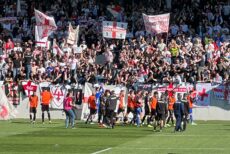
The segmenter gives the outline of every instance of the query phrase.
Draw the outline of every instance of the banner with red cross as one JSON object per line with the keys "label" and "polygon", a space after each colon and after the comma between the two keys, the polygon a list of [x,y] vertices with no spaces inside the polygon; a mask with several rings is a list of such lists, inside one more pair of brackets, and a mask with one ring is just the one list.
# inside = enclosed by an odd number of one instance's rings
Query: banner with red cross
{"label": "banner with red cross", "polygon": [[126,37],[126,32],[127,26],[128,24],[123,22],[119,22],[107,21],[103,21],[103,37],[107,38],[120,39],[125,39]]}
{"label": "banner with red cross", "polygon": [[22,86],[25,93],[27,97],[31,96],[33,93],[34,92],[38,91],[37,90],[37,86],[38,87],[36,84],[31,81],[22,81]]}
{"label": "banner with red cross", "polygon": [[196,99],[195,106],[205,106],[203,107],[207,106],[206,107],[210,105],[210,101],[211,95],[212,87],[211,83],[197,83],[196,86]]}
{"label": "banner with red cross", "polygon": [[55,22],[54,17],[48,16],[45,14],[35,9],[35,17],[36,21],[35,32],[35,36],[36,44],[37,46],[46,47],[47,39],[51,33],[57,29],[56,23]]}
{"label": "banner with red cross", "polygon": [[67,90],[64,86],[58,85],[52,85],[50,86],[51,92],[51,93],[53,97],[51,104],[51,108],[54,109],[63,109],[63,104],[67,91]]}
{"label": "banner with red cross", "polygon": [[155,34],[164,33],[168,33],[169,26],[170,14],[168,13],[164,14],[156,15],[149,15],[143,14],[143,18],[145,26],[145,28],[148,33]]}

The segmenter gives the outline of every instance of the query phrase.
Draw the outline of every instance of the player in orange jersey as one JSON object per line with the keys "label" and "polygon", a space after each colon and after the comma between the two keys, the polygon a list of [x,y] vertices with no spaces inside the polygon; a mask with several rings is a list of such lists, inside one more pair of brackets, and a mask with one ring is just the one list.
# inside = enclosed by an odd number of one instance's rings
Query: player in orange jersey
{"label": "player in orange jersey", "polygon": [[[33,123],[34,125],[36,118],[37,109],[38,103],[38,97],[35,93],[34,91],[33,94],[29,97],[29,101],[30,111],[29,109],[30,115],[30,119],[31,123]],[[32,119],[32,115],[33,113],[33,117]]]}

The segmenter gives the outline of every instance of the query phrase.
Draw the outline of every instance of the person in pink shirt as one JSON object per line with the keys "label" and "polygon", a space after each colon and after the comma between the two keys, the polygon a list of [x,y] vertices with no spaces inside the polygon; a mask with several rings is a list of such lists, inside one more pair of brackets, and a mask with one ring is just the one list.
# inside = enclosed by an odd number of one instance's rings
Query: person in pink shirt
{"label": "person in pink shirt", "polygon": [[73,110],[73,107],[75,107],[75,104],[73,102],[73,92],[71,91],[69,92],[68,92],[64,101],[64,110],[66,115],[65,126],[67,129],[69,126],[69,122],[70,120],[71,127],[74,128],[76,127],[74,127],[75,125],[75,114]]}
{"label": "person in pink shirt", "polygon": [[9,51],[14,49],[14,44],[10,38],[8,38],[8,39],[4,46],[5,51],[8,53]]}

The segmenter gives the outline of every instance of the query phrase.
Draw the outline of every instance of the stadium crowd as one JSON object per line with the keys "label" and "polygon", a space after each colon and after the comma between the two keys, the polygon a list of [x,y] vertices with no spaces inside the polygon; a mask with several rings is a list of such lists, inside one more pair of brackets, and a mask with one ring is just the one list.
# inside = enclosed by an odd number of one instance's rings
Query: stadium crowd
{"label": "stadium crowd", "polygon": [[[39,0],[35,1],[29,0],[20,0],[20,7],[12,0],[0,1],[1,26],[0,31],[0,79],[6,82],[27,80],[31,80],[35,82],[50,81],[55,84],[98,83],[113,85],[121,84],[129,89],[134,88],[140,83],[155,84],[188,82],[194,84],[198,82],[229,82],[230,38],[229,32],[230,18],[230,1],[184,0],[116,0],[112,1],[100,0],[71,0],[67,1],[61,0]],[[166,92],[159,97],[157,92],[129,91],[127,107],[127,111],[125,114],[124,97],[124,91],[120,92],[119,97],[115,96],[114,91],[101,92],[97,87],[96,92],[91,95],[88,101],[90,113],[86,123],[91,120],[98,110],[98,124],[114,127],[115,121],[119,121],[119,114],[122,114],[122,122],[127,123],[129,113],[134,114],[131,122],[139,126],[147,120],[148,127],[160,125],[160,131],[165,126],[169,126],[170,120],[174,125],[173,116],[177,117],[175,131],[181,131],[186,129],[187,118],[192,124],[192,107],[193,101],[192,92],[183,96],[179,94],[176,98],[174,92]],[[49,47],[43,49],[35,44],[35,21],[34,12],[35,8],[50,16],[54,16],[58,28],[49,38]],[[160,14],[170,12],[170,25],[168,34],[152,35],[146,32],[143,20],[142,13],[150,15]],[[106,39],[102,37],[102,21],[120,21],[129,23],[125,40]],[[64,102],[64,109],[66,113],[66,129],[70,123],[73,128],[75,116],[72,110],[75,106],[72,99],[73,94],[69,92]],[[80,32],[78,42],[78,51],[74,50],[71,45],[67,43],[69,21],[75,27],[80,24]],[[45,90],[41,95],[42,113],[42,122],[44,122],[44,111],[47,111],[49,120],[51,123],[49,104],[52,99],[51,94]],[[30,98],[30,120],[35,122],[38,103],[38,98],[35,93]],[[58,52],[52,48],[54,42],[60,46],[62,52]],[[112,8],[119,13],[116,17],[107,9]],[[99,100],[101,106],[96,106]],[[9,17],[18,17],[13,20]],[[146,112],[141,112],[143,107]],[[34,113],[33,121],[31,113]],[[180,126],[183,120],[183,128]],[[141,113],[145,114],[142,119]]]}
{"label": "stadium crowd", "polygon": [[[105,1],[89,0],[70,0],[66,2],[62,0],[55,1],[53,0],[48,1],[42,0],[35,1],[25,0],[21,0],[21,9],[17,11],[17,6],[14,0],[5,0],[0,3],[0,13],[1,17],[17,17],[17,21],[1,21],[0,33],[0,79],[6,81],[32,80],[36,82],[47,81],[69,84],[90,82],[91,83],[103,82],[107,84],[122,84],[130,88],[139,83],[146,83],[153,84],[157,83],[182,82],[196,83],[197,81],[206,82],[214,81],[219,82],[229,81],[230,40],[229,29],[230,25],[229,14],[229,1],[182,0],[139,1],[135,0],[121,1],[113,1],[109,2]],[[64,54],[58,54],[51,48],[43,48],[35,46],[34,35],[35,17],[34,19],[34,8],[42,11],[49,15],[54,16],[58,29],[48,38],[51,43],[55,40],[62,50]],[[142,13],[154,15],[167,12],[171,12],[170,23],[170,29],[168,34],[159,34],[153,36],[145,32],[145,28],[142,17]],[[125,40],[106,39],[102,37],[102,20],[113,21],[122,21],[128,23],[127,35]],[[68,34],[68,22],[75,26],[80,25],[80,33],[78,43],[82,51],[76,53],[66,41]],[[116,18],[107,10],[108,6],[112,7],[120,13]]]}

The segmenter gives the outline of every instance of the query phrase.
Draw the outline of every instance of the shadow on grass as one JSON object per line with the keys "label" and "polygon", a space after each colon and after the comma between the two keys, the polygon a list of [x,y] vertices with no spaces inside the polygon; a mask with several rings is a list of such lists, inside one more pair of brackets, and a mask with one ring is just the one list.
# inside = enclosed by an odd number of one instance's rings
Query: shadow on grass
{"label": "shadow on grass", "polygon": [[31,123],[28,121],[11,121],[11,123],[16,124],[27,124],[27,125]]}
{"label": "shadow on grass", "polygon": [[[32,123],[28,121],[11,121],[11,123],[16,124],[27,124],[27,125]],[[57,122],[53,122],[50,124],[47,122],[45,122],[45,125],[54,125],[61,124]],[[36,122],[35,125],[42,125],[42,122],[38,121],[40,122]]]}

